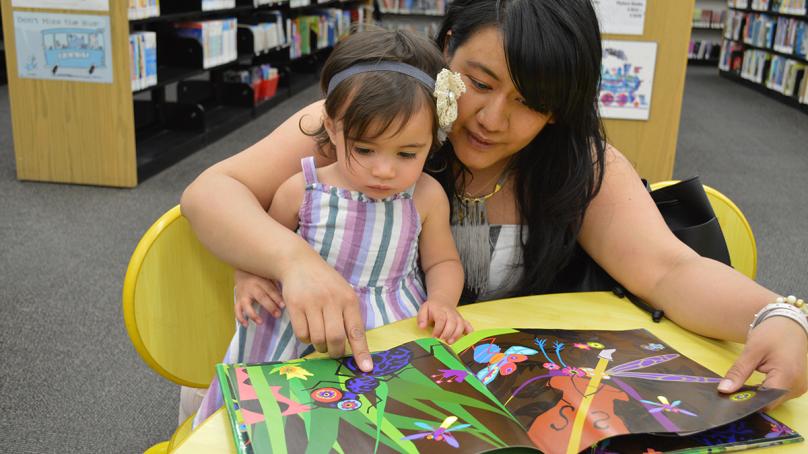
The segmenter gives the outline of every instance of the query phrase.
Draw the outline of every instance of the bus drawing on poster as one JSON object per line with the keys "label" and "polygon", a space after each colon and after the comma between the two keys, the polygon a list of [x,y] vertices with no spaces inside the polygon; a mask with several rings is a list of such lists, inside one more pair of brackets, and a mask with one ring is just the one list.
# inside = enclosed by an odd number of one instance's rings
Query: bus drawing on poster
{"label": "bus drawing on poster", "polygon": [[24,79],[57,80],[77,82],[104,83],[108,84],[113,82],[113,71],[110,27],[109,16],[61,14],[41,12],[13,11],[13,18],[18,66],[17,67],[18,77]]}
{"label": "bus drawing on poster", "polygon": [[650,111],[656,52],[656,42],[646,42],[609,41],[603,40],[603,54],[601,68],[601,80],[598,98],[599,109],[602,117],[607,118],[641,120],[648,120]]}
{"label": "bus drawing on poster", "polygon": [[66,68],[85,69],[91,75],[97,67],[105,67],[104,31],[100,29],[57,28],[43,30],[42,35],[46,64],[55,75],[59,68]]}

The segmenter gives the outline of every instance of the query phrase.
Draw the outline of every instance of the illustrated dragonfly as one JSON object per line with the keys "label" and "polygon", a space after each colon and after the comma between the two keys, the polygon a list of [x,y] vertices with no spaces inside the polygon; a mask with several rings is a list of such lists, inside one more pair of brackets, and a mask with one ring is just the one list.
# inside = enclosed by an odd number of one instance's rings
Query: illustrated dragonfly
{"label": "illustrated dragonfly", "polygon": [[404,440],[413,440],[422,439],[433,440],[438,442],[442,441],[455,448],[459,448],[459,443],[455,437],[451,433],[451,432],[467,428],[472,424],[461,424],[451,427],[458,419],[456,416],[449,416],[443,420],[438,428],[434,428],[428,423],[420,421],[413,423],[421,428],[427,430],[403,437]]}

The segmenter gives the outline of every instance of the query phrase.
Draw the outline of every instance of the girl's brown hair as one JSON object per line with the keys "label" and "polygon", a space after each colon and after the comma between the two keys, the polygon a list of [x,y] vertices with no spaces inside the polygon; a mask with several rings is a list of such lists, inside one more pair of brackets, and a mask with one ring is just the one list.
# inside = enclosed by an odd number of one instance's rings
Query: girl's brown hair
{"label": "girl's brown hair", "polygon": [[[336,46],[324,65],[321,76],[320,85],[325,98],[325,114],[335,122],[341,122],[348,157],[350,158],[351,142],[361,138],[370,139],[377,138],[397,123],[396,133],[403,128],[410,117],[426,106],[433,117],[432,140],[432,152],[440,145],[437,136],[438,124],[435,102],[428,87],[411,76],[391,71],[373,71],[361,73],[350,77],[340,83],[328,95],[327,90],[331,78],[338,73],[356,64],[384,61],[402,62],[418,68],[434,78],[445,65],[442,54],[434,43],[425,36],[404,30],[394,31],[374,27],[354,33]],[[322,152],[333,155],[334,148],[322,124],[316,131],[308,132],[301,128],[304,133],[315,138]]]}

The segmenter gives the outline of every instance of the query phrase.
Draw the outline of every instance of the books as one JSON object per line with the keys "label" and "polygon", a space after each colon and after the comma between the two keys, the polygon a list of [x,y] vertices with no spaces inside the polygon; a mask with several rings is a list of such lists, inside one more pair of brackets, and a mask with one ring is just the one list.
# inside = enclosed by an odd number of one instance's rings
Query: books
{"label": "books", "polygon": [[244,453],[281,452],[443,452],[450,447],[465,452],[481,452],[510,447],[535,448],[547,453],[592,453],[657,451],[696,452],[736,449],[802,441],[802,437],[772,418],[756,412],[783,394],[782,390],[745,387],[731,395],[722,395],[715,389],[720,377],[685,357],[645,330],[615,331],[582,331],[493,329],[474,332],[449,347],[434,339],[420,339],[374,354],[374,371],[360,372],[353,359],[299,359],[283,363],[218,365],[217,371],[238,451]]}
{"label": "books", "polygon": [[140,19],[159,16],[160,14],[159,0],[129,0],[128,13],[128,17],[130,20],[135,19]]}
{"label": "books", "polygon": [[157,52],[156,33],[148,31],[131,33],[129,37],[130,53],[130,78],[133,91],[141,90],[157,84]]}
{"label": "books", "polygon": [[237,59],[237,42],[236,38],[237,22],[236,18],[225,18],[227,19],[192,22],[185,22],[173,23],[177,37],[192,39],[198,42],[202,48],[203,62],[202,67],[206,69],[220,65]]}

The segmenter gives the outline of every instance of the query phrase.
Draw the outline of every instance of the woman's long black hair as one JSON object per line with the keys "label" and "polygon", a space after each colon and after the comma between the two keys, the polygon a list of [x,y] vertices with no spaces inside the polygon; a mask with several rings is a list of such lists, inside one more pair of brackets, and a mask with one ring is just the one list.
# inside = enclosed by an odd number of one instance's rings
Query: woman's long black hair
{"label": "woman's long black hair", "polygon": [[[604,171],[605,135],[597,108],[597,100],[601,63],[601,43],[598,22],[590,0],[454,0],[449,7],[436,41],[452,57],[456,49],[484,27],[495,26],[502,32],[508,69],[516,87],[532,109],[552,116],[554,123],[548,123],[532,142],[512,158],[509,167],[515,179],[514,191],[521,222],[529,229],[522,241],[524,273],[513,295],[525,295],[570,290],[574,285],[576,271],[570,263],[579,261],[581,252],[577,240],[586,208],[600,189]],[[438,158],[447,164],[436,176],[452,199],[457,192],[456,183],[464,170],[448,143],[438,152]]]}

